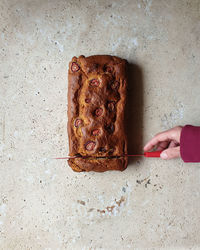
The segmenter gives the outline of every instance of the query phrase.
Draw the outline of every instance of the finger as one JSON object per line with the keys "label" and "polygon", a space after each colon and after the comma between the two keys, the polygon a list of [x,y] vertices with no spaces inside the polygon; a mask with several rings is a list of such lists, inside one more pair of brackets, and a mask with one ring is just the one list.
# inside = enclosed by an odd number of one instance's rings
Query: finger
{"label": "finger", "polygon": [[160,142],[157,147],[156,150],[159,151],[166,149],[168,146],[169,142],[165,141],[164,142]]}
{"label": "finger", "polygon": [[160,156],[162,159],[171,159],[180,157],[180,146],[177,147],[169,148],[163,151]]}
{"label": "finger", "polygon": [[170,148],[180,146],[178,145],[180,144],[175,141],[171,141],[168,147]]}
{"label": "finger", "polygon": [[161,142],[165,142],[164,141],[168,142],[172,139],[171,130],[167,130],[167,131],[162,132],[156,135],[145,145],[144,150],[144,151],[148,151],[150,150],[156,145]]}
{"label": "finger", "polygon": [[145,145],[144,150],[145,151],[151,150],[152,148],[160,142],[164,141],[168,141],[168,142],[172,140],[174,140],[178,142],[180,142],[180,136],[182,128],[181,126],[176,126],[178,127],[175,127],[166,131],[160,133],[155,136]]}

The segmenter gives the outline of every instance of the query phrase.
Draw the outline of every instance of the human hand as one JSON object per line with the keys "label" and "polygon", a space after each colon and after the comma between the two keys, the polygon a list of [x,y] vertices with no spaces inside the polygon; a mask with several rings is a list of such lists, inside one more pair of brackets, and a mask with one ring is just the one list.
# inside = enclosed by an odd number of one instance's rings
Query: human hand
{"label": "human hand", "polygon": [[156,148],[156,150],[159,151],[163,150],[163,151],[160,156],[163,159],[171,159],[180,157],[180,137],[183,126],[178,126],[163,132],[157,134],[145,145],[144,150],[145,152],[148,151],[152,150],[155,146]]}

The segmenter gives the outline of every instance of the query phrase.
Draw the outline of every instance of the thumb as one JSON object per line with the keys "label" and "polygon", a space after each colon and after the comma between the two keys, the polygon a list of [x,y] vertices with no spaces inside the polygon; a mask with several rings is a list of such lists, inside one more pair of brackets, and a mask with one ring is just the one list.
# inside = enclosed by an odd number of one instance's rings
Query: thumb
{"label": "thumb", "polygon": [[177,147],[169,148],[163,151],[162,152],[160,156],[162,159],[171,159],[180,157],[180,146]]}

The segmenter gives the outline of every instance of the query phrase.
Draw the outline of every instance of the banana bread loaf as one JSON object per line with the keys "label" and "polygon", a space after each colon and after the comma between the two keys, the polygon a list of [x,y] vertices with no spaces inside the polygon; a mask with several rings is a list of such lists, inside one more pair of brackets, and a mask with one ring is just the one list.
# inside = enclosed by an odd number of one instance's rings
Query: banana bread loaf
{"label": "banana bread loaf", "polygon": [[69,155],[78,157],[68,160],[69,165],[73,170],[78,172],[85,171],[94,171],[101,172],[109,170],[119,170],[123,171],[127,166],[127,157],[123,155],[127,154],[127,141],[124,126],[124,111],[126,99],[127,78],[126,77],[126,67],[127,61],[114,56],[104,55],[97,55],[88,57],[82,56],[78,57],[73,57],[69,64],[68,85],[68,126],[69,148]]}

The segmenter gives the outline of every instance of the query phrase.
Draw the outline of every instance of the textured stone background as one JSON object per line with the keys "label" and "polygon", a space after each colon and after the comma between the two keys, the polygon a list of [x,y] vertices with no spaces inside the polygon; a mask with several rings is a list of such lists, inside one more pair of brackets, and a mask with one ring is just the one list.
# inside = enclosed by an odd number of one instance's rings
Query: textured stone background
{"label": "textured stone background", "polygon": [[131,162],[125,172],[89,173],[73,173],[65,161],[52,160],[53,157],[64,156],[68,154],[68,143],[66,127],[67,119],[67,72],[69,59],[75,55],[110,54],[119,56],[136,65],[132,67],[135,77],[129,92],[133,96],[130,111],[129,138],[138,150],[156,133],[176,125],[189,123],[196,125],[200,125],[200,0],[170,0],[119,0],[115,1],[97,0],[50,1],[42,0],[0,0],[0,26],[1,30],[0,45],[0,163],[0,249],[37,249],[79,249],[115,249],[200,249],[200,164],[184,164],[180,159],[168,161],[157,159],[139,159]]}

